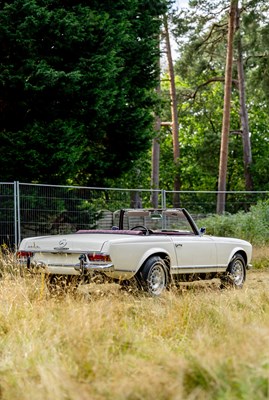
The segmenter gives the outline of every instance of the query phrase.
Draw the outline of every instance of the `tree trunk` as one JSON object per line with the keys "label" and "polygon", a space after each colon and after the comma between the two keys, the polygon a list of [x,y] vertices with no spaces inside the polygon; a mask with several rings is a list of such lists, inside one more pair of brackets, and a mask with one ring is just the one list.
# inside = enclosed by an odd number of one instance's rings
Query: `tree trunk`
{"label": "tree trunk", "polygon": [[[151,188],[154,189],[159,189],[159,168],[160,150],[159,135],[161,124],[160,118],[157,115],[155,125],[156,135],[152,143],[152,162],[151,183]],[[151,201],[153,209],[154,208],[158,208],[158,193],[157,191],[153,191],[151,197]]]}
{"label": "tree trunk", "polygon": [[[159,143],[160,138],[161,120],[159,116],[155,114],[155,130],[156,134],[155,137],[152,142],[152,151],[151,184],[151,188],[155,190],[160,188],[159,187],[159,171],[160,149],[160,141]],[[153,191],[151,195],[151,203],[153,208],[158,208],[158,192],[154,191]],[[160,78],[156,89],[157,94],[160,96],[161,93]],[[160,57],[159,59],[158,64],[159,72],[160,70]],[[160,49],[160,39],[159,41],[159,51]]]}
{"label": "tree trunk", "polygon": [[253,183],[252,176],[250,171],[250,167],[252,163],[252,157],[250,137],[249,131],[248,114],[246,105],[245,86],[245,80],[243,63],[241,38],[240,29],[239,11],[237,7],[237,23],[236,27],[238,31],[237,42],[238,59],[237,60],[238,80],[239,88],[240,110],[241,125],[242,129],[243,153],[244,166],[245,188],[248,192],[253,190]]}
{"label": "tree trunk", "polygon": [[174,188],[173,207],[180,207],[180,198],[179,194],[180,186],[179,160],[180,155],[179,138],[178,117],[177,106],[176,91],[174,71],[171,49],[169,33],[167,16],[164,16],[164,27],[166,47],[167,54],[168,68],[170,87],[171,110],[172,124],[173,146],[173,154],[175,169]]}
{"label": "tree trunk", "polygon": [[227,172],[228,156],[229,133],[230,129],[230,115],[231,99],[232,77],[233,55],[233,44],[235,28],[236,16],[236,11],[238,7],[238,0],[231,0],[230,7],[229,16],[228,37],[227,44],[226,65],[225,76],[224,99],[223,117],[222,126],[221,146],[220,151],[219,174],[218,188],[217,207],[217,213],[221,214],[225,211],[226,183]]}

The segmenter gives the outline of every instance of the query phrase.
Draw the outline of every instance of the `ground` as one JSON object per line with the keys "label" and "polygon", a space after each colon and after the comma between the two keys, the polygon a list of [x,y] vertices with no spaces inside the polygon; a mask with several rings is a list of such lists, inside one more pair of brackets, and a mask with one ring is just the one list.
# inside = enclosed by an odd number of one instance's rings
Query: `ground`
{"label": "ground", "polygon": [[[126,294],[130,293],[134,294],[135,293],[139,294],[136,287],[132,285],[128,287],[122,288],[117,284],[112,283],[104,283],[98,284],[92,283],[87,285],[83,285],[80,289],[81,292],[91,297],[95,297],[111,295],[115,295],[121,292]],[[260,269],[258,270],[251,270],[247,271],[247,276],[246,281],[244,285],[244,290],[269,290],[269,269]],[[220,279],[213,279],[206,281],[200,281],[188,283],[180,283],[180,287],[175,290],[181,293],[186,293],[189,291],[202,292],[215,291],[220,290]]]}
{"label": "ground", "polygon": [[267,269],[263,269],[261,270],[256,270],[248,271],[245,286],[245,288],[252,290],[259,289],[265,289],[269,290],[269,270]]}

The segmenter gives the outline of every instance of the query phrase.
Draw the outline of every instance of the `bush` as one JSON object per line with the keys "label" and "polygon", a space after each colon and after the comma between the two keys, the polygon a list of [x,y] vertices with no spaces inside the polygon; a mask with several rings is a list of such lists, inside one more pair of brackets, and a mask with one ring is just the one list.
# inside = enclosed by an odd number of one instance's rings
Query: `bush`
{"label": "bush", "polygon": [[207,234],[212,235],[228,237],[238,237],[250,241],[253,245],[262,246],[269,243],[269,201],[261,201],[251,207],[249,212],[240,212],[236,214],[213,215],[197,222],[199,226],[205,226]]}

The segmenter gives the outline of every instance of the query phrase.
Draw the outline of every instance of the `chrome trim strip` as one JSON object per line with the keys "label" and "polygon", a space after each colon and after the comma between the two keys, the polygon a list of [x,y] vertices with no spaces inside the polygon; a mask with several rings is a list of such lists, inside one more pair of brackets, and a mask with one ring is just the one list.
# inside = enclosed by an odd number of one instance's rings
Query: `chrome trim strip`
{"label": "chrome trim strip", "polygon": [[194,273],[202,273],[215,272],[219,272],[226,271],[227,267],[228,266],[196,266],[198,267],[192,266],[175,266],[171,267],[171,273],[174,274]]}
{"label": "chrome trim strip", "polygon": [[30,252],[34,254],[50,253],[51,254],[68,254],[72,253],[76,254],[80,254],[83,252],[87,252],[89,251],[83,250],[78,250],[66,249],[66,248],[61,250],[60,248],[48,249],[36,249],[36,250],[30,247],[20,251]]}

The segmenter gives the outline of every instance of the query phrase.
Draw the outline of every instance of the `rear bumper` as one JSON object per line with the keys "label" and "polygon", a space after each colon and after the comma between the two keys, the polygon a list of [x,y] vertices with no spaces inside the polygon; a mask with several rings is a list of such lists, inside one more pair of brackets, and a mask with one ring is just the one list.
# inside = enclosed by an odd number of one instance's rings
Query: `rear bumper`
{"label": "rear bumper", "polygon": [[24,263],[25,262],[20,262],[20,267],[35,273],[57,274],[60,275],[80,275],[79,270],[78,272],[75,268],[74,269],[75,265],[58,265],[52,264],[54,265],[47,264],[40,262],[36,262],[28,264]]}
{"label": "rear bumper", "polygon": [[63,275],[80,275],[84,273],[97,272],[114,272],[114,267],[112,263],[105,264],[93,263],[89,264],[84,262],[82,267],[81,263],[64,265],[62,264],[56,265],[58,264],[46,264],[42,262],[35,262],[28,264],[20,262],[20,266],[24,268],[32,271],[38,273],[54,274]]}
{"label": "rear bumper", "polygon": [[77,271],[75,269],[73,265],[71,266],[65,266],[59,265],[61,266],[54,265],[51,265],[43,267],[44,272],[49,274],[53,274],[70,275],[79,275],[81,274]]}
{"label": "rear bumper", "polygon": [[78,264],[74,267],[77,272],[78,270],[78,273],[93,272],[95,271],[100,272],[113,272],[114,270],[114,265],[111,263],[104,264],[96,263],[88,263],[84,262],[83,264],[81,263]]}

